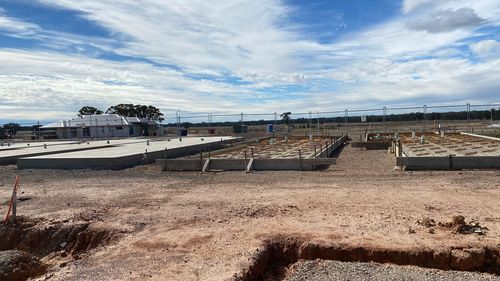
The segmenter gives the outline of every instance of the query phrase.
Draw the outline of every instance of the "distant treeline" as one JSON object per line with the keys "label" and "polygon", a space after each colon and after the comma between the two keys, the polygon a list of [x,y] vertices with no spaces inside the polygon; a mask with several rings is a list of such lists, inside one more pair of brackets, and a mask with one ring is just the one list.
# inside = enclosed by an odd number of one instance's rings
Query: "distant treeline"
{"label": "distant treeline", "polygon": [[[431,120],[467,120],[467,111],[461,111],[457,112],[434,112],[425,114],[421,112],[417,112],[397,114],[389,114],[385,116],[385,120],[389,122],[416,121]],[[500,110],[492,109],[494,110],[472,111],[469,112],[471,120],[490,120],[493,112],[493,120],[500,120]],[[344,123],[346,118],[343,115],[338,117],[319,117],[319,124],[328,123]],[[273,124],[275,120],[264,120],[246,121],[246,119],[243,123],[248,126],[255,125]],[[366,123],[375,122],[383,122],[384,116],[382,115],[366,115]],[[182,122],[181,127],[190,128],[188,127],[208,126],[208,122]],[[212,122],[211,126],[229,126],[240,125],[241,121],[228,121],[224,122]],[[289,116],[291,117],[290,124],[308,124],[309,120],[308,118],[294,118],[293,113]],[[361,123],[361,115],[351,116],[347,118],[348,123]],[[167,127],[175,127],[177,123],[170,123],[163,125]],[[318,119],[313,116],[311,119],[311,123],[315,124]],[[279,120],[276,122],[280,123],[283,121]]]}

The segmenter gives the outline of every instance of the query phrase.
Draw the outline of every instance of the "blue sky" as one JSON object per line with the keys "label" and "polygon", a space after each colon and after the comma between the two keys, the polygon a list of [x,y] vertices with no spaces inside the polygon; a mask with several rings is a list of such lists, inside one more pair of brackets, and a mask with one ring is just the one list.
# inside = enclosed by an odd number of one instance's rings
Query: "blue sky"
{"label": "blue sky", "polygon": [[354,0],[350,1],[264,0],[245,1],[199,0],[154,0],[132,1],[91,0],[0,0],[0,123],[5,120],[53,120],[72,117],[81,106],[91,105],[104,109],[116,103],[139,103],[156,105],[171,118],[178,110],[186,113],[235,113],[333,111],[349,108],[367,108],[404,105],[500,102],[500,3],[496,0]]}

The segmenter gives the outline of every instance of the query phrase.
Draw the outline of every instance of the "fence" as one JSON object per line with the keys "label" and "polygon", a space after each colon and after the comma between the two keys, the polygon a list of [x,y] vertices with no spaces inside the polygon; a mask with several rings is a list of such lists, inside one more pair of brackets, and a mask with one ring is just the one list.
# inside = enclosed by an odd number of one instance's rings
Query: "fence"
{"label": "fence", "polygon": [[[463,131],[498,136],[500,132],[500,103],[480,104],[427,105],[396,107],[385,106],[377,108],[357,109],[348,109],[324,111],[291,112],[288,124],[282,119],[281,112],[261,113],[193,113],[178,111],[173,115],[165,114],[166,120],[163,125],[165,135],[178,135],[183,128],[188,129],[191,134],[210,134],[222,135],[239,134],[253,136],[261,136],[269,134],[269,125],[273,126],[271,132],[278,133],[290,132],[297,135],[304,134],[325,134],[336,135],[344,133],[355,134],[369,132],[390,132],[442,130],[454,132]],[[44,123],[19,123],[26,134],[39,135],[39,125]],[[0,125],[0,134],[4,136],[6,132],[5,123]],[[32,126],[31,134],[29,131]]]}
{"label": "fence", "polygon": [[212,113],[190,115],[177,110],[175,118],[166,119],[175,121],[167,124],[167,133],[174,134],[185,128],[196,134],[200,133],[223,134],[235,133],[259,135],[266,134],[267,126],[271,124],[275,132],[284,132],[288,124],[296,134],[323,134],[354,133],[370,131],[375,132],[386,132],[444,130],[455,132],[464,131],[497,135],[500,131],[500,103],[482,104],[468,104],[440,105],[430,105],[399,107],[388,107],[361,109],[349,109],[325,111],[291,112],[289,124],[284,123],[280,112],[264,113],[232,113],[228,114]]}

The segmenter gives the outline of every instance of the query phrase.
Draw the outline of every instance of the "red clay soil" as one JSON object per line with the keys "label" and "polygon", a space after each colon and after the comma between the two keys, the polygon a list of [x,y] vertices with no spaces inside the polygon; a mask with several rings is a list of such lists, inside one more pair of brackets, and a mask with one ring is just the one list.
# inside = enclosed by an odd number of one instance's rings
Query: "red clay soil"
{"label": "red clay soil", "polygon": [[[55,171],[51,170],[17,171],[14,166],[0,167],[0,178],[7,184],[17,172],[21,175],[20,196],[26,199],[20,202],[18,213],[30,217],[71,223],[88,222],[94,227],[125,230],[121,239],[109,245],[95,249],[80,259],[68,261],[64,267],[53,266],[42,278],[51,276],[51,280],[167,280],[231,280],[253,265],[257,249],[261,249],[265,240],[277,237],[297,237],[308,243],[326,245],[333,244],[345,247],[383,249],[406,252],[447,251],[474,248],[499,249],[500,240],[500,171],[409,172],[394,170],[395,159],[384,151],[365,151],[346,147],[340,154],[337,165],[325,171],[307,172],[233,172],[207,173],[161,172],[158,166],[151,165],[120,171]],[[474,221],[487,228],[486,235],[458,234],[443,226],[429,227],[416,223],[424,218],[430,218],[437,222],[448,222],[456,215],[462,215],[466,222]],[[10,186],[0,187],[1,213],[5,212]]]}

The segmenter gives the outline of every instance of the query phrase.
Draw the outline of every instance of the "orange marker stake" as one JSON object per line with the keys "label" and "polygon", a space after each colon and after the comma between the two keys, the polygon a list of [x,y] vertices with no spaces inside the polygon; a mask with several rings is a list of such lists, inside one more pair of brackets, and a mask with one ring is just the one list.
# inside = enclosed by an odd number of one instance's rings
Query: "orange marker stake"
{"label": "orange marker stake", "polygon": [[5,218],[5,222],[7,222],[8,219],[14,203],[14,200],[17,200],[16,196],[19,179],[19,177],[20,176],[16,175],[15,182],[12,195],[9,204],[9,208],[7,214]]}

